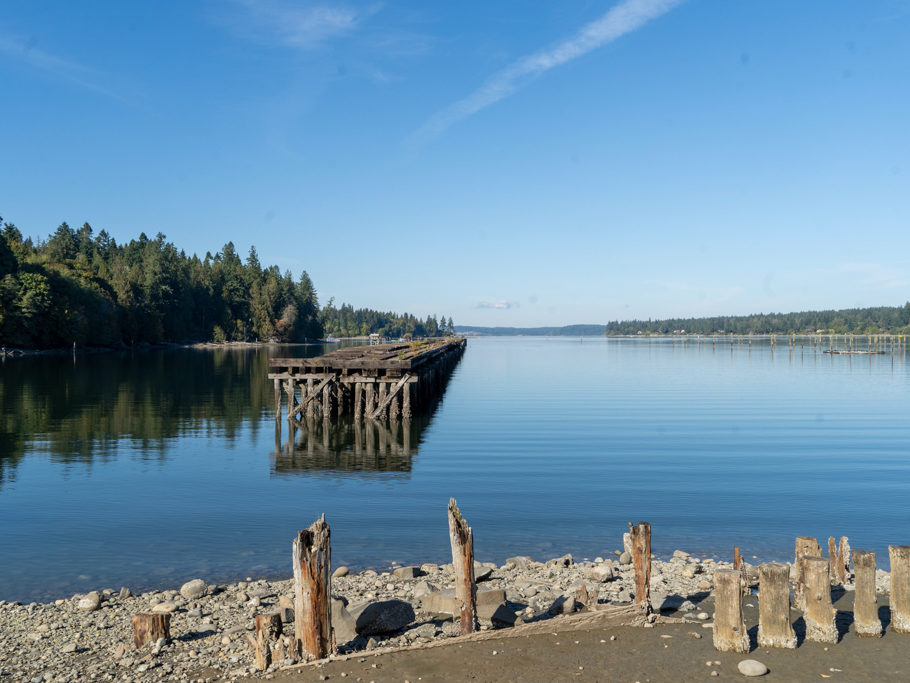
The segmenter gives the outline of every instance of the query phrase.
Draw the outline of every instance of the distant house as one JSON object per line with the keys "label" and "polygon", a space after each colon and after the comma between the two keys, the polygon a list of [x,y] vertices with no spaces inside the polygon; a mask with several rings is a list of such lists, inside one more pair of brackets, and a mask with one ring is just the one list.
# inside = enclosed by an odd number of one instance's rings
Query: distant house
{"label": "distant house", "polygon": [[377,333],[371,333],[369,336],[369,341],[370,345],[376,345],[380,344],[380,335]]}

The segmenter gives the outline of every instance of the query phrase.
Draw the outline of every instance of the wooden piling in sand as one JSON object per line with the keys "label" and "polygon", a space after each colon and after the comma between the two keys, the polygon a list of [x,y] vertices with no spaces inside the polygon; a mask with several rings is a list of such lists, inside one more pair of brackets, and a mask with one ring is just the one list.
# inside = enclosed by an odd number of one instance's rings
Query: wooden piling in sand
{"label": "wooden piling in sand", "polygon": [[809,557],[821,557],[821,550],[817,541],[814,537],[797,537],[795,544],[795,560],[794,564],[796,571],[796,579],[794,589],[794,601],[797,607],[801,609],[805,609],[805,604],[803,598],[805,590],[805,579],[804,558]]}
{"label": "wooden piling in sand", "polygon": [[280,614],[277,612],[254,616],[255,635],[247,633],[247,640],[253,649],[256,668],[260,671],[266,671],[273,662],[272,651],[273,647],[279,647],[282,630],[282,623]]}
{"label": "wooden piling in sand", "polygon": [[790,601],[789,568],[787,564],[772,562],[759,565],[759,614],[758,647],[795,649],[797,641],[790,619]]}
{"label": "wooden piling in sand", "polygon": [[160,614],[156,613],[136,613],[132,618],[131,622],[135,646],[138,650],[147,643],[154,643],[163,638],[166,642],[170,642],[171,638],[169,629],[171,614],[164,613]]}
{"label": "wooden piling in sand", "polygon": [[910,546],[906,545],[897,546],[889,545],[889,555],[891,567],[891,589],[890,596],[891,618],[891,630],[897,633],[910,633]]}
{"label": "wooden piling in sand", "polygon": [[635,526],[630,521],[629,526],[634,572],[635,587],[634,604],[643,610],[645,614],[650,614],[652,610],[650,602],[651,547],[651,527],[649,522],[640,522]]}
{"label": "wooden piling in sand", "polygon": [[295,643],[298,656],[304,659],[323,659],[332,652],[331,611],[330,607],[331,585],[331,557],[330,528],[323,516],[307,529],[299,532],[293,543],[293,564],[295,595]]}
{"label": "wooden piling in sand", "polygon": [[828,560],[822,557],[804,556],[803,563],[805,583],[804,592],[804,617],[806,625],[806,640],[812,642],[837,643],[838,635],[835,623],[835,611],[832,604]]}
{"label": "wooden piling in sand", "polygon": [[456,600],[460,608],[460,629],[461,635],[466,635],[475,631],[477,626],[476,587],[474,572],[473,532],[461,515],[455,499],[451,498],[448,507],[448,523],[455,578]]}
{"label": "wooden piling in sand", "polygon": [[713,645],[718,651],[744,653],[749,651],[749,639],[746,631],[743,613],[741,584],[742,578],[740,571],[731,569],[718,569],[715,573],[715,607],[713,637]]}
{"label": "wooden piling in sand", "polygon": [[882,624],[878,614],[875,583],[876,565],[875,552],[860,550],[854,550],[852,556],[855,570],[854,625],[857,636],[866,637],[879,637],[883,634]]}

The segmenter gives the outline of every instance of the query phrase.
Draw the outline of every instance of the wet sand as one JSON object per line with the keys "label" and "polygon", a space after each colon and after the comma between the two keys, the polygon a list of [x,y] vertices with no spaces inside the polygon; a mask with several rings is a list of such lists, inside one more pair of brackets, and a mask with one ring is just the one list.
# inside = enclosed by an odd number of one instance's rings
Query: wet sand
{"label": "wet sand", "polygon": [[[655,624],[652,628],[618,627],[570,630],[554,619],[550,633],[528,636],[495,638],[478,642],[452,642],[436,647],[383,654],[360,653],[348,659],[276,673],[272,680],[290,683],[317,681],[436,681],[607,681],[652,682],[703,681],[745,678],[736,667],[744,659],[757,659],[770,669],[762,680],[793,681],[910,681],[910,636],[887,631],[882,638],[858,638],[852,628],[852,592],[846,592],[835,601],[840,639],[835,646],[804,642],[801,614],[793,610],[791,615],[800,645],[794,650],[755,648],[758,613],[757,595],[745,600],[745,617],[753,645],[750,654],[717,653],[712,645],[712,630],[697,622],[687,623]],[[889,622],[889,609],[882,605],[879,612],[886,626]],[[714,609],[709,598],[698,607],[712,614]],[[879,596],[879,603],[887,605],[887,596]]]}

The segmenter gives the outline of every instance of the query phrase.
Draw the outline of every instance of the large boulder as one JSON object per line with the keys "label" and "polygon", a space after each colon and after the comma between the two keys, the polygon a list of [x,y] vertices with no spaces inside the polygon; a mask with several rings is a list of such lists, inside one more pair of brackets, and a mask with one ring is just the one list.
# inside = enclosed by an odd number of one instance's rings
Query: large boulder
{"label": "large boulder", "polygon": [[80,610],[87,611],[94,611],[99,609],[101,605],[101,594],[97,591],[92,591],[85,595],[78,601],[77,606]]}
{"label": "large boulder", "polygon": [[414,620],[415,616],[413,608],[410,603],[400,600],[389,600],[363,603],[348,607],[345,600],[332,598],[332,624],[335,634],[336,645],[342,645],[359,636],[367,637],[398,632]]}
{"label": "large boulder", "polygon": [[180,589],[180,593],[186,600],[195,600],[205,595],[209,589],[207,585],[202,579],[193,579],[183,584]]}

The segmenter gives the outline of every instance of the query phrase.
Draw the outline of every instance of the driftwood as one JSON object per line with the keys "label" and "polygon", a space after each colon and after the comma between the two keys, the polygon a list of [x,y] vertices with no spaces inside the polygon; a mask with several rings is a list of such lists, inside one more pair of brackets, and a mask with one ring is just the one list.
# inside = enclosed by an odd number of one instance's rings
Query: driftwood
{"label": "driftwood", "polygon": [[301,530],[293,544],[293,563],[295,594],[295,649],[300,657],[308,659],[321,659],[327,657],[332,650],[331,609],[330,605],[331,585],[331,558],[330,529],[323,516],[306,530]]}
{"label": "driftwood", "polygon": [[903,545],[901,546],[889,546],[889,554],[891,566],[891,592],[890,596],[891,618],[891,630],[897,633],[910,633],[910,546]]}
{"label": "driftwood", "polygon": [[804,616],[806,627],[806,640],[811,642],[836,643],[838,637],[835,621],[835,611],[832,604],[828,562],[824,557],[804,557],[804,568],[805,583],[804,598]]}
{"label": "driftwood", "polygon": [[640,522],[635,526],[630,521],[629,526],[630,543],[631,541],[635,584],[634,604],[646,614],[650,614],[652,610],[650,602],[651,547],[651,528],[650,523]]}
{"label": "driftwood", "polygon": [[790,602],[789,569],[787,564],[770,562],[759,565],[759,610],[758,647],[794,649],[798,643],[790,620]]}
{"label": "driftwood", "polygon": [[883,632],[882,625],[878,613],[875,584],[876,564],[876,557],[874,552],[859,550],[855,550],[852,554],[855,571],[854,625],[857,636],[866,637],[880,637]]}
{"label": "driftwood", "polygon": [[749,651],[749,640],[745,625],[742,604],[741,574],[740,570],[724,569],[718,569],[715,573],[715,612],[713,634],[713,642],[715,649],[725,652],[732,652],[743,653]]}
{"label": "driftwood", "polygon": [[455,581],[456,600],[460,607],[460,626],[462,636],[475,631],[477,626],[476,586],[474,570],[473,532],[461,515],[455,499],[451,498],[449,503],[448,510],[448,520],[450,543],[452,552]]}
{"label": "driftwood", "polygon": [[169,624],[171,615],[166,613],[161,614],[141,613],[137,613],[132,618],[132,627],[135,647],[138,649],[147,643],[155,643],[163,637],[168,643],[170,640]]}

